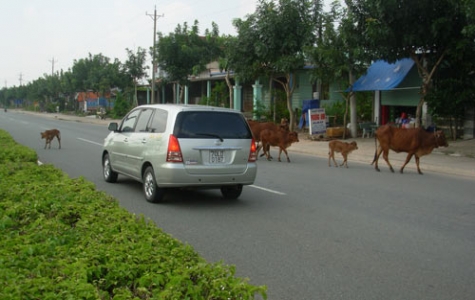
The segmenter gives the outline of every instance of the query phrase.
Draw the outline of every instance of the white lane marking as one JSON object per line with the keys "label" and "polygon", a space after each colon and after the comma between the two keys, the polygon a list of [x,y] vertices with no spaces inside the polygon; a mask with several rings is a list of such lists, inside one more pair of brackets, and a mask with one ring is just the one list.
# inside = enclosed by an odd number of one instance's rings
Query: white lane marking
{"label": "white lane marking", "polygon": [[104,146],[102,144],[92,141],[80,138],[76,138],[79,140],[89,143],[100,146]]}
{"label": "white lane marking", "polygon": [[250,187],[254,187],[254,188],[258,189],[272,193],[280,195],[286,195],[285,193],[273,190],[258,186],[254,185],[250,185]]}

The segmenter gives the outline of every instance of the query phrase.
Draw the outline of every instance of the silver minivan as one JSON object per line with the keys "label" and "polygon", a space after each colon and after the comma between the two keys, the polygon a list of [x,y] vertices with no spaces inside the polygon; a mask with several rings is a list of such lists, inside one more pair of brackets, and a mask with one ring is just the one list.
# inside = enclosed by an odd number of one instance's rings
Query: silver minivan
{"label": "silver minivan", "polygon": [[120,123],[114,122],[109,124],[110,134],[105,138],[102,155],[103,176],[106,182],[116,182],[119,174],[132,178],[142,183],[146,200],[150,202],[161,202],[168,188],[211,188],[220,189],[223,196],[229,199],[237,199],[241,194],[243,186],[253,184],[257,174],[257,160],[256,145],[247,122],[240,111],[224,108],[194,105],[162,104],[141,105],[131,110]]}

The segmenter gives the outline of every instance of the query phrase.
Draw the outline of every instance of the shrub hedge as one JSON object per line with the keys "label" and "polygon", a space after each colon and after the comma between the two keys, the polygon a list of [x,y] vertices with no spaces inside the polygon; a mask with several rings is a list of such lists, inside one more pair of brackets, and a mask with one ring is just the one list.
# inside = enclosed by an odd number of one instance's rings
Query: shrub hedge
{"label": "shrub hedge", "polygon": [[214,299],[253,299],[258,295],[266,299],[266,286],[251,286],[248,279],[235,277],[235,267],[221,263],[208,263],[196,253],[191,246],[184,244],[165,233],[149,220],[130,213],[119,206],[116,200],[104,193],[96,190],[94,185],[83,178],[73,179],[51,165],[38,165],[36,152],[16,143],[7,132],[0,130],[0,217],[0,228],[2,235],[0,246],[0,299]]}

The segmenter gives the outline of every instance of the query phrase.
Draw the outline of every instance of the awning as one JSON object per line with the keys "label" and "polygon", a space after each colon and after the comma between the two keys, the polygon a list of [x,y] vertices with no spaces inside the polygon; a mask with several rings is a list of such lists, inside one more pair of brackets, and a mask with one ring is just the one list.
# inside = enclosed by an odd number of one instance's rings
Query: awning
{"label": "awning", "polygon": [[373,63],[368,69],[366,74],[361,77],[354,83],[352,87],[348,88],[345,92],[356,91],[375,91],[390,90],[396,88],[403,80],[414,65],[414,61],[409,58],[404,58],[406,59],[399,60],[392,64],[387,63],[386,61],[380,60]]}

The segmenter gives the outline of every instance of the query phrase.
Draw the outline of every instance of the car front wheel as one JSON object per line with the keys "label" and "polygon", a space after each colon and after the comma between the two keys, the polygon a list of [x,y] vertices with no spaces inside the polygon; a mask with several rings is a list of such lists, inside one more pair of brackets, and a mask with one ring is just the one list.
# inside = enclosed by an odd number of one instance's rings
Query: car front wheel
{"label": "car front wheel", "polygon": [[241,195],[243,187],[242,185],[238,185],[234,186],[225,186],[221,187],[221,192],[224,198],[229,199],[236,199]]}
{"label": "car front wheel", "polygon": [[161,202],[163,198],[164,194],[164,190],[160,188],[157,186],[153,168],[149,166],[150,167],[147,167],[143,175],[143,188],[145,197],[148,202],[155,203]]}
{"label": "car front wheel", "polygon": [[118,177],[118,173],[112,170],[111,165],[110,159],[108,154],[105,154],[103,158],[103,176],[105,181],[107,182],[114,183],[116,182]]}

